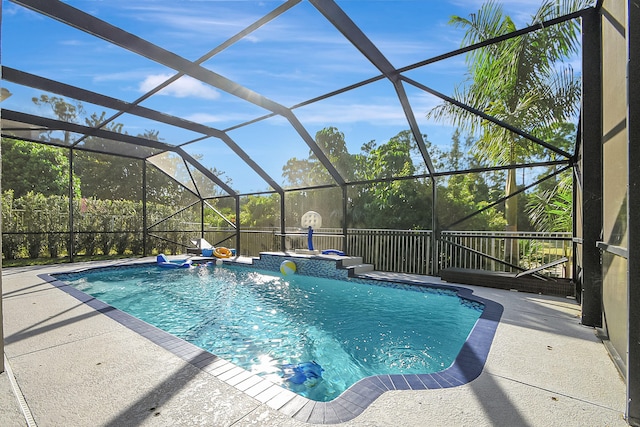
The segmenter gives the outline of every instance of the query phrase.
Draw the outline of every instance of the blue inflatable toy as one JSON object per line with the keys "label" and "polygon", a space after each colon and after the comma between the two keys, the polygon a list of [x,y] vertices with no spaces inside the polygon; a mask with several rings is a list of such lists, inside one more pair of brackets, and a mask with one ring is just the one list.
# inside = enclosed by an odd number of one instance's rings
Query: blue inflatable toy
{"label": "blue inflatable toy", "polygon": [[344,252],[336,249],[326,249],[328,250],[323,250],[321,253],[325,255],[335,255],[344,256],[345,254]]}
{"label": "blue inflatable toy", "polygon": [[321,366],[314,361],[304,362],[297,364],[286,364],[282,366],[283,376],[285,380],[295,384],[302,384],[311,379],[318,379],[322,378],[322,372],[324,371]]}
{"label": "blue inflatable toy", "polygon": [[157,257],[157,263],[160,267],[167,268],[189,268],[192,264],[192,260],[188,259],[182,262],[170,262],[164,254],[159,254]]}

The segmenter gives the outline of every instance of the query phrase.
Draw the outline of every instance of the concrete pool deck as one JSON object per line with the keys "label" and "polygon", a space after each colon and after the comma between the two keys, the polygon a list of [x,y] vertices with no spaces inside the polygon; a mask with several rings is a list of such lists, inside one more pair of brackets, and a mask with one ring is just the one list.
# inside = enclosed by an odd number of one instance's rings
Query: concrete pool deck
{"label": "concrete pool deck", "polygon": [[[3,296],[5,352],[11,372],[0,373],[0,426],[27,426],[22,410],[32,416],[35,426],[300,426],[309,425],[271,407],[182,359],[43,280],[37,276],[93,267],[123,264],[132,260],[110,261],[3,269]],[[594,329],[579,325],[580,309],[574,300],[463,285],[476,295],[503,304],[504,311],[483,371],[478,378],[465,385],[439,390],[406,390],[385,392],[357,417],[339,425],[354,426],[624,426],[625,385]],[[368,276],[440,283],[438,278],[369,272]],[[21,406],[14,394],[15,384],[24,400]],[[133,262],[150,262],[156,258],[147,258]]]}

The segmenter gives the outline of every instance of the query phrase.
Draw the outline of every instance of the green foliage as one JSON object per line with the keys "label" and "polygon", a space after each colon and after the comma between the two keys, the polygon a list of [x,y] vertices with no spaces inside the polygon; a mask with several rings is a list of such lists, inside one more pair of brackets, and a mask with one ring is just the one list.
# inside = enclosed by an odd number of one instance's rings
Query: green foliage
{"label": "green foliage", "polygon": [[[529,196],[526,205],[526,212],[532,225],[537,231],[548,232],[571,232],[573,227],[573,204],[572,175],[571,171],[566,171],[561,174],[541,182]],[[551,140],[556,147],[569,147],[575,138],[576,126],[569,123],[564,123],[553,127],[547,140]],[[538,180],[555,173],[557,166],[550,166],[545,173],[538,176]]]}
{"label": "green foliage", "polygon": [[[78,123],[79,118],[84,114],[84,108],[80,102],[69,102],[62,98],[54,96],[50,97],[43,94],[39,98],[33,97],[32,100],[37,106],[46,106],[50,107],[55,116],[61,121]],[[64,141],[68,143],[68,139]]]}
{"label": "green foliage", "polygon": [[362,147],[362,156],[359,156],[360,164],[356,174],[357,178],[363,180],[370,180],[384,178],[408,176],[414,175],[416,171],[416,167],[413,162],[412,157],[416,156],[416,143],[410,131],[405,130],[393,137],[386,143],[379,146],[373,141],[366,144]]}
{"label": "green foliage", "polygon": [[[391,180],[356,186],[350,198],[350,223],[351,227],[376,228],[423,229],[430,229],[432,216],[430,207],[432,201],[430,183],[423,179],[414,179],[410,180]],[[354,174],[357,179],[365,181],[380,180],[396,177],[408,177],[417,173],[417,168],[413,161],[413,157],[417,157],[416,143],[410,131],[406,130],[399,133],[384,144],[379,145],[374,141],[364,144],[357,158],[357,168]]]}
{"label": "green foliage", "polygon": [[23,234],[12,234],[19,231],[22,224],[21,217],[18,216],[14,210],[14,190],[3,191],[2,198],[2,229],[3,233],[2,244],[2,253],[4,258],[13,260],[17,258],[23,244],[24,236]]}
{"label": "green foliage", "polygon": [[[340,227],[343,221],[342,214],[342,194],[335,195],[340,190],[330,189],[316,189],[297,192],[288,192],[285,197],[286,221],[287,226],[299,226],[301,216],[307,211],[313,210],[319,212],[323,218],[323,227]],[[351,180],[360,169],[357,164],[357,157],[348,152],[343,134],[334,127],[329,127],[316,132],[315,142],[339,173],[348,180]],[[307,159],[291,158],[283,168],[283,175],[287,181],[287,187],[299,187],[321,185],[333,182],[333,178],[311,150]]]}
{"label": "green foliage", "polygon": [[[327,184],[333,182],[333,179],[327,170],[314,153],[310,150],[308,159],[301,159],[293,158],[289,159],[283,168],[283,176],[290,187],[302,187]],[[355,159],[353,155],[349,154],[346,145],[344,134],[334,127],[329,127],[321,130],[316,133],[315,142],[339,173],[347,179],[351,178],[353,172]]]}
{"label": "green foliage", "polygon": [[[142,253],[142,201],[144,160],[135,157],[147,157],[153,153],[146,147],[104,140],[88,134],[83,140],[82,147],[93,150],[126,153],[127,157],[63,148],[2,138],[3,189],[11,189],[3,197],[4,240],[3,255],[7,259],[29,256],[34,259],[48,252],[52,258],[69,251],[69,154],[73,154],[74,240],[75,253],[90,255],[132,252],[136,254]],[[147,168],[146,181],[147,205],[152,232],[157,232],[159,237],[149,238],[151,251],[162,250],[169,253],[181,252],[183,247],[170,241],[187,242],[200,227],[199,207],[175,215],[176,206],[187,206],[198,201],[198,195],[185,187],[191,187],[192,182],[178,184],[176,173],[183,171],[189,181],[193,179],[198,190],[207,197],[219,195],[219,189],[203,174],[195,170],[187,171],[183,160],[178,156],[166,155],[159,163],[164,169],[151,165]],[[107,123],[106,112],[86,115],[82,104],[59,97],[43,95],[32,100],[36,106],[48,108],[60,120],[72,123],[80,123],[118,133],[123,133],[123,125],[115,122]],[[73,136],[68,132],[45,131],[40,134],[41,140],[65,147],[71,146]],[[224,200],[221,204],[225,215],[235,221],[233,205]],[[147,130],[139,137],[159,141],[159,131]],[[212,173],[230,185],[230,179],[224,177],[224,173],[213,169]]]}
{"label": "green foliage", "polygon": [[2,195],[3,237],[3,255],[5,259],[14,259],[27,256],[34,259],[44,254],[44,250],[47,249],[50,257],[57,258],[68,237],[65,233],[68,229],[68,198],[64,196],[58,196],[54,195],[48,196],[31,192],[19,198],[15,198],[13,190],[6,190]]}
{"label": "green foliage", "polygon": [[200,205],[194,205],[187,209],[180,209],[173,205],[166,205],[154,203],[147,204],[147,219],[149,226],[149,232],[151,235],[147,246],[152,248],[151,251],[157,251],[167,253],[179,253],[184,251],[184,247],[179,244],[186,245],[192,238],[200,234]]}
{"label": "green foliage", "polygon": [[[135,157],[146,158],[153,153],[146,147],[106,140],[88,134],[83,140],[82,147],[96,151],[121,152],[128,155],[123,157],[79,150],[74,151],[74,195],[107,200],[142,200],[142,187],[143,161]],[[5,161],[3,157],[3,179],[8,177],[8,181],[3,181],[3,188],[15,188],[17,198],[29,191],[45,194],[67,194],[66,189],[68,185],[68,151],[39,144],[30,144],[32,152],[16,152],[14,158],[10,157],[6,160],[16,166],[10,172],[4,173]],[[59,120],[68,122],[79,123],[117,133],[123,133],[124,124],[113,122],[106,123],[107,117],[106,112],[94,113],[87,117],[83,105],[79,102],[69,101],[60,97],[42,95],[31,100],[39,107],[48,107]],[[147,177],[151,197],[157,197],[160,202],[182,201],[183,196],[189,197],[189,193],[184,187],[177,185],[162,185],[168,177],[153,167]],[[62,140],[49,131],[39,135],[42,140],[69,147],[72,142],[69,132],[65,132]],[[139,137],[154,141],[160,141],[159,132],[154,130],[145,130]],[[49,159],[51,150],[57,150],[55,160]],[[181,160],[174,158],[169,160],[173,165],[180,164]],[[42,188],[49,185],[52,189]],[[5,143],[3,139],[3,152]]]}
{"label": "green foliage", "polygon": [[[530,133],[536,134],[557,123],[573,119],[580,99],[579,79],[574,77],[571,67],[563,62],[578,49],[577,37],[579,33],[579,25],[573,20],[471,51],[466,58],[469,69],[469,80],[457,88],[454,97],[462,102]],[[537,154],[542,154],[539,148],[504,129],[496,126],[478,116],[449,104],[442,104],[430,112],[429,116],[438,119],[448,119],[466,132],[480,135],[477,146],[482,155],[492,162],[505,164]],[[482,5],[479,11],[466,18],[455,16],[451,18],[452,25],[466,29],[463,46],[476,43],[517,30],[510,17],[503,14],[501,5],[490,0]],[[539,8],[531,23],[538,23],[588,6],[588,0],[551,1],[547,0]]]}
{"label": "green foliage", "polygon": [[542,190],[532,195],[527,205],[527,211],[535,228],[539,231],[556,232],[571,232],[573,224],[573,207],[572,176],[570,172],[565,172],[558,181],[553,181],[555,185]]}
{"label": "green foliage", "polygon": [[240,223],[242,227],[256,228],[267,227],[278,227],[280,223],[279,221],[280,215],[280,196],[276,194],[266,196],[247,196],[241,204]]}
{"label": "green foliage", "polygon": [[[69,237],[68,222],[69,199],[65,196],[46,196],[35,193],[29,193],[22,197],[16,199],[12,190],[2,192],[3,245],[2,249],[3,259],[12,260],[26,257],[34,259],[44,256],[55,258],[69,254],[67,245]],[[142,201],[104,200],[93,198],[74,199],[74,221],[75,253],[89,256],[106,255],[142,254],[142,232],[143,226]],[[194,234],[194,230],[189,230],[190,224],[199,223],[199,217],[195,209],[187,210],[175,216],[176,207],[149,203],[147,208],[150,216],[150,221],[166,219],[150,231],[160,233],[165,238],[169,238],[185,244]],[[183,252],[183,247],[160,239],[150,239],[150,243],[157,244],[148,248],[150,252],[162,250],[168,253]]]}
{"label": "green foliage", "polygon": [[[553,131],[562,123],[574,119],[580,98],[580,82],[565,60],[578,49],[579,24],[573,20],[470,51],[466,56],[470,79],[455,89],[454,98],[463,103],[533,135],[542,136],[553,139]],[[441,121],[448,120],[466,133],[480,135],[474,146],[480,160],[496,165],[510,165],[536,159],[546,159],[554,156],[540,146],[451,103],[443,103],[429,112],[428,117]],[[469,18],[454,16],[451,20],[452,24],[466,30],[462,45],[469,45],[515,31],[516,27],[510,17],[503,14],[501,5],[493,1],[486,1],[477,13],[471,14]],[[546,0],[532,19],[532,23],[539,23],[585,7],[589,5],[586,0],[572,0],[558,1]],[[505,213],[509,226],[517,227],[518,196],[513,196],[506,201]],[[516,191],[515,170],[508,171],[504,194],[509,195]]]}
{"label": "green foliage", "polygon": [[431,197],[430,184],[424,180],[401,180],[403,181],[386,182],[355,186],[355,193],[349,202],[350,227],[359,228],[417,229],[432,229]]}
{"label": "green foliage", "polygon": [[[363,145],[359,154],[349,154],[343,134],[334,128],[327,128],[317,133],[316,142],[333,162],[340,161],[340,168],[349,168],[348,181],[361,181],[367,183],[349,186],[348,195],[348,225],[355,228],[432,229],[432,189],[430,179],[392,179],[412,176],[421,172],[421,160],[416,166],[415,158],[422,159],[411,131],[404,130],[382,145],[372,141]],[[491,197],[496,198],[499,191],[479,176],[469,177],[451,177],[438,186],[438,213],[441,218],[460,218],[486,206]],[[286,194],[287,225],[297,225],[302,214],[308,210],[315,210],[323,216],[323,227],[337,227],[342,225],[341,196],[339,189],[315,189]],[[301,185],[304,181],[301,177],[313,177],[312,182],[319,185],[326,177],[316,157],[311,154],[308,159],[290,159],[285,168],[285,174],[292,186]],[[425,134],[423,138],[436,167],[457,169],[464,164],[468,165],[478,161],[474,158],[466,158],[460,148],[459,135],[455,134],[452,152],[443,153],[431,144]],[[467,229],[498,229],[504,226],[503,214],[495,208],[491,208],[467,221],[462,228]],[[251,223],[251,216],[247,214],[245,221]],[[277,198],[272,201],[276,213]]]}
{"label": "green foliage", "polygon": [[[51,146],[6,138],[2,138],[2,188],[13,189],[15,197],[21,197],[31,192],[47,195],[68,195],[69,177],[69,169],[68,150]],[[80,195],[80,183],[78,177],[74,177],[74,194]]]}
{"label": "green foliage", "polygon": [[503,230],[506,224],[503,213],[498,211],[495,207],[484,209],[490,204],[490,189],[484,179],[476,173],[449,177],[447,186],[439,189],[438,214],[443,226],[471,215],[476,212],[485,209],[481,213],[470,217],[465,221],[457,225],[454,229],[461,230]]}
{"label": "green foliage", "polygon": [[[450,175],[446,180],[441,180],[438,189],[438,216],[441,226],[447,228],[449,225],[466,217],[470,217],[453,228],[459,230],[503,230],[506,224],[503,213],[495,207],[485,209],[492,201],[501,197],[500,176],[493,173],[467,173]],[[478,166],[479,160],[470,150],[466,151],[462,150],[459,131],[455,131],[452,137],[452,149],[443,155],[443,168],[450,171],[456,171],[462,168],[473,168]],[[468,148],[472,146],[474,141],[468,137],[464,144]],[[478,215],[473,213],[483,210]]]}
{"label": "green foliage", "polygon": [[[43,240],[45,228],[47,222],[46,217],[48,214],[47,203],[47,199],[44,195],[30,192],[17,200],[16,206],[24,210],[24,222],[28,233],[26,237],[27,243],[27,250],[30,258],[38,258],[43,247]],[[26,205],[30,209],[25,209]]]}

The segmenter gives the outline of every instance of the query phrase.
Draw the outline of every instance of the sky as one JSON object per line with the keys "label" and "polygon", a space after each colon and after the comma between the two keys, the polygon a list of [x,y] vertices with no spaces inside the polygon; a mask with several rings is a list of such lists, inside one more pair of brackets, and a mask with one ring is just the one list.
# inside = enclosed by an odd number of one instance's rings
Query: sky
{"label": "sky", "polygon": [[[311,3],[303,1],[202,63],[203,67],[227,78],[285,107],[289,107],[379,75],[379,71],[333,27]],[[175,74],[174,70],[6,0],[2,0],[2,65],[131,102]],[[280,5],[283,1],[151,0],[70,0],[65,3],[191,61],[195,61]],[[268,110],[189,77],[185,76],[140,105],[224,131],[278,183],[283,183],[282,168],[291,157],[306,158],[310,149],[285,119],[277,116],[244,126],[239,125],[269,114]],[[395,68],[404,67],[460,47],[464,31],[447,23],[452,15],[467,17],[481,6],[481,0],[448,0],[335,0]],[[343,132],[350,153],[358,153],[363,144],[373,140],[380,145],[409,127],[392,85],[385,79],[292,111],[311,136],[323,128],[332,126]],[[201,135],[124,114],[117,120],[128,134],[137,135],[149,130],[157,130],[162,141],[182,147],[207,167],[222,171],[231,178],[235,189],[242,193],[268,190],[269,186],[249,168],[221,141],[211,138],[192,143]],[[408,77],[448,95],[465,80],[466,66],[462,55],[407,72]],[[453,129],[449,124],[428,121],[425,114],[442,101],[413,86],[406,84],[406,90],[421,131],[435,145],[448,150]],[[43,92],[3,82],[13,94],[1,107],[33,114],[53,116],[45,107],[36,105],[30,100]],[[521,27],[529,23],[541,0],[503,1],[504,11]],[[84,104],[86,114],[114,113],[103,107]]]}

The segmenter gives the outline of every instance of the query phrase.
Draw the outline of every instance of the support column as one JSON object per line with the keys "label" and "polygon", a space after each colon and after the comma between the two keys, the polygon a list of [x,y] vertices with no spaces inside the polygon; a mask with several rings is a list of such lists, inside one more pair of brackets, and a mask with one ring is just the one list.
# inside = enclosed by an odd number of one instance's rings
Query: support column
{"label": "support column", "polygon": [[426,273],[435,276],[439,275],[440,247],[440,236],[441,236],[437,210],[437,181],[435,177],[431,177],[432,193],[432,225],[431,246],[431,272]]}
{"label": "support column", "polygon": [[627,422],[631,425],[640,426],[640,311],[638,307],[640,299],[640,170],[638,166],[640,162],[640,8],[640,0],[629,0],[627,11],[627,50],[628,59],[627,94],[628,108],[627,112],[628,162],[628,193],[627,197],[628,239],[628,277],[627,281],[628,303],[628,318],[627,367],[626,377],[627,383],[627,405],[626,412]]}
{"label": "support column", "polygon": [[602,210],[603,192],[602,141],[602,101],[601,44],[601,19],[597,10],[593,9],[582,16],[582,49],[583,53],[582,66],[582,115],[581,126],[582,144],[583,200],[583,258],[582,325],[597,327],[602,327],[602,274],[601,253],[596,244],[602,240],[603,214]]}
{"label": "support column", "polygon": [[74,193],[73,178],[74,174],[73,169],[74,150],[72,147],[69,151],[69,172],[68,195],[69,204],[68,202],[69,215],[68,226],[69,229],[68,252],[71,264],[74,260],[74,254],[75,250],[74,237]]}
{"label": "support column", "polygon": [[236,195],[235,198],[235,209],[236,219],[235,223],[236,229],[236,243],[235,245],[236,253],[239,257],[241,249],[241,226],[240,215],[241,211],[240,202],[240,196]]}
{"label": "support column", "polygon": [[[4,359],[4,337],[3,326],[4,320],[2,308],[3,304],[2,291],[2,259],[0,256],[0,360],[0,373],[5,372]],[[2,217],[0,214],[0,248],[2,245],[2,236],[1,231],[3,230]],[[2,184],[0,178],[0,203],[2,196]],[[2,156],[0,151],[0,177],[1,175],[1,162]],[[2,15],[2,5],[0,2],[0,18]],[[0,118],[1,120],[1,107],[0,109]],[[2,126],[0,121],[0,131]],[[1,24],[0,27],[1,30]]]}
{"label": "support column", "polygon": [[205,201],[201,197],[200,202],[200,211],[201,209],[200,216],[200,238],[204,238],[205,237],[204,233],[205,233],[204,221],[205,215]]}
{"label": "support column", "polygon": [[348,206],[347,208],[348,200],[348,195],[347,186],[343,184],[342,189],[342,197],[343,219],[343,225],[342,229],[343,237],[343,245],[342,250],[345,254],[349,254],[348,241],[348,222],[347,224],[348,216]]}
{"label": "support column", "polygon": [[147,229],[147,165],[146,160],[143,160],[142,167],[142,199],[143,231],[142,236],[143,242],[143,256],[147,256],[147,236],[148,238]]}
{"label": "support column", "polygon": [[[579,229],[575,213],[581,208],[578,204],[578,197],[582,196],[577,187],[582,184],[578,181],[577,171],[577,167],[574,162],[572,173],[572,210],[573,214],[572,227],[572,249],[573,259],[571,263],[572,267],[571,276],[575,283],[576,302],[581,305],[582,290],[581,269],[581,254],[578,253],[582,248],[582,239],[577,237]],[[582,137],[578,134],[578,140]]]}
{"label": "support column", "polygon": [[286,217],[285,206],[285,195],[284,191],[280,193],[280,249],[282,252],[286,252],[286,235],[285,237],[286,230],[285,215]]}

